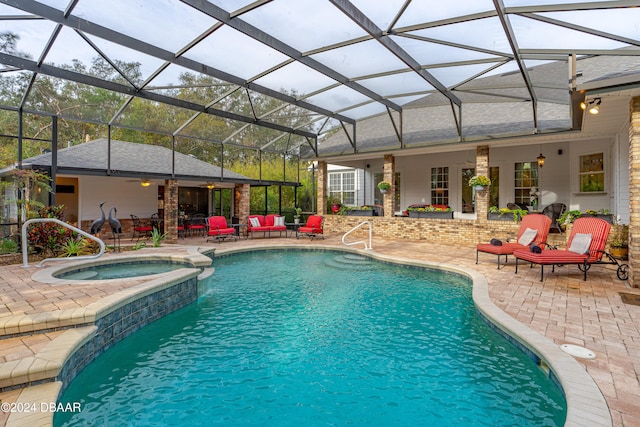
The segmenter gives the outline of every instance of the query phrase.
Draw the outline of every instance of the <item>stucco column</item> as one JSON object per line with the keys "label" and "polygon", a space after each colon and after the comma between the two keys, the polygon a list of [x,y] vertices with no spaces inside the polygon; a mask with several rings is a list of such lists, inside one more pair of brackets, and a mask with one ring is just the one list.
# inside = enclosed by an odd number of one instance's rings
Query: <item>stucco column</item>
{"label": "stucco column", "polygon": [[240,224],[244,224],[248,222],[248,217],[250,214],[250,184],[236,184],[234,190],[234,216],[238,216]]}
{"label": "stucco column", "polygon": [[383,196],[383,201],[384,217],[394,217],[394,200],[396,192],[395,183],[395,157],[391,154],[384,155],[383,174],[383,179],[391,184],[391,188]]}
{"label": "stucco column", "polygon": [[630,218],[629,231],[629,264],[630,268],[629,281],[630,285],[634,287],[640,287],[640,97],[636,97],[631,99],[630,110],[630,126],[629,130],[630,134],[629,163],[629,214]]}
{"label": "stucco column", "polygon": [[166,243],[170,243],[174,244],[177,243],[178,236],[178,232],[177,228],[178,224],[178,217],[179,213],[178,208],[178,184],[177,180],[165,180],[164,191],[164,227],[166,236],[165,239]]}
{"label": "stucco column", "polygon": [[[475,208],[478,222],[488,222],[488,213],[490,193],[488,189],[476,192]],[[484,145],[476,147],[476,175],[483,175],[489,177],[489,146]]]}
{"label": "stucco column", "polygon": [[319,161],[317,167],[317,215],[325,215],[327,211],[328,178],[327,171],[327,163],[324,161]]}

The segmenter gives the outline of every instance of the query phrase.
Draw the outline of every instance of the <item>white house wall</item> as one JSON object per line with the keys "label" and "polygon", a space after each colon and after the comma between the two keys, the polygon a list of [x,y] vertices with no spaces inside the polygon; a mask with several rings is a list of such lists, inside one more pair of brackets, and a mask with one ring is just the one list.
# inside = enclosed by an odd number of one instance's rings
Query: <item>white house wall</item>
{"label": "white house wall", "polygon": [[80,176],[79,181],[79,202],[80,210],[79,215],[82,220],[92,220],[100,217],[99,203],[105,201],[104,209],[107,214],[112,205],[117,208],[117,219],[129,218],[131,214],[144,218],[149,218],[151,214],[157,212],[157,185],[153,184],[148,187],[142,187],[138,180],[134,180],[122,178],[85,176]]}

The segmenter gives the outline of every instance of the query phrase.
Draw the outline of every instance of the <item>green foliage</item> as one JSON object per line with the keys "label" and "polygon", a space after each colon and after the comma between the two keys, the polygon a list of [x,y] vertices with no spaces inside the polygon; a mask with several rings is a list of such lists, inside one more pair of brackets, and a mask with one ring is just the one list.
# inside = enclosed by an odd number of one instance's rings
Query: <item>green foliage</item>
{"label": "green foliage", "polygon": [[77,256],[89,253],[86,239],[82,238],[77,239],[73,238],[67,240],[62,244],[60,257],[70,257]]}
{"label": "green foliage", "polygon": [[146,243],[142,241],[143,242],[137,242],[132,248],[133,251],[141,249],[146,247]]}
{"label": "green foliage", "polygon": [[564,225],[572,223],[583,214],[578,210],[573,210],[571,211],[567,211],[562,214],[558,219],[558,221],[560,224]]}
{"label": "green foliage", "polygon": [[0,240],[0,254],[14,253],[18,252],[19,247],[16,241],[12,239],[6,238]]}
{"label": "green foliage", "polygon": [[481,186],[486,187],[491,185],[491,181],[487,176],[479,175],[478,176],[474,176],[469,179],[469,181],[468,185],[472,187],[477,186]]}
{"label": "green foliage", "polygon": [[517,222],[521,220],[523,216],[528,215],[529,211],[525,209],[519,209],[499,208],[496,206],[491,206],[488,210],[489,213],[499,213],[499,216],[508,215],[513,215],[513,222]]}
{"label": "green foliage", "polygon": [[165,233],[161,233],[158,229],[154,227],[152,231],[152,235],[153,247],[160,247],[162,242],[166,238],[167,234]]}
{"label": "green foliage", "polygon": [[[54,256],[61,252],[66,241],[72,239],[74,234],[71,230],[54,223],[46,223],[36,223],[31,226],[27,239],[29,243],[37,252],[47,256]],[[64,213],[64,205],[58,206],[48,206],[40,209],[38,217],[42,218],[55,218],[61,221]]]}

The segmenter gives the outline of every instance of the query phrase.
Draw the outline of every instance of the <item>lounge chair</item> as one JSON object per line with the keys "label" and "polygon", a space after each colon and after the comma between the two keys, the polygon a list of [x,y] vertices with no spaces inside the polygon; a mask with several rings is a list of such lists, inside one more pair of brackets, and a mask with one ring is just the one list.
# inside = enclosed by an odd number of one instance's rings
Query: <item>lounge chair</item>
{"label": "lounge chair", "polygon": [[321,236],[324,240],[323,231],[323,223],[324,217],[319,215],[310,215],[307,220],[306,225],[298,227],[297,236],[298,237],[301,235],[307,235],[312,239],[316,237]]}
{"label": "lounge chair", "polygon": [[522,260],[533,264],[539,264],[541,268],[540,282],[544,280],[544,265],[552,265],[552,271],[554,271],[556,265],[565,265],[576,264],[583,273],[583,281],[587,279],[587,272],[592,264],[599,263],[605,253],[605,248],[611,225],[607,222],[601,219],[595,218],[579,218],[574,222],[572,230],[567,243],[567,248],[563,250],[544,249],[539,253],[534,253],[527,249],[517,250],[513,253],[516,259],[516,274],[518,270],[518,260]]}
{"label": "lounge chair", "polygon": [[[499,245],[488,243],[478,244],[476,250],[476,264],[478,264],[478,254],[481,252],[497,255],[497,264],[499,270],[500,268],[500,257],[505,256],[505,264],[508,260],[508,255],[513,254],[515,250],[525,249],[529,251],[529,247],[532,243],[541,248],[545,247],[551,221],[550,217],[540,214],[527,214],[522,218],[520,228],[516,239],[512,240],[508,239]],[[527,233],[527,229],[535,231],[535,234],[531,231]]]}
{"label": "lounge chair", "polygon": [[226,217],[222,216],[212,216],[207,219],[207,235],[209,236],[206,241],[212,240],[214,239],[220,242],[220,240],[228,238],[237,238],[236,233],[236,228],[227,226],[227,221]]}

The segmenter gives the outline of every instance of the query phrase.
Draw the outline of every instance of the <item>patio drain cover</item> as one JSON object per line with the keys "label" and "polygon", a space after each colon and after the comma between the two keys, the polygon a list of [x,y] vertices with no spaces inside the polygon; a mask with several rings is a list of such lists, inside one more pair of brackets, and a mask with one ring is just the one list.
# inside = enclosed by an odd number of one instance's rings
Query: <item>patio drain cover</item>
{"label": "patio drain cover", "polygon": [[564,344],[559,347],[567,353],[575,357],[580,358],[591,359],[595,359],[596,357],[595,353],[588,349],[583,347],[571,344]]}

